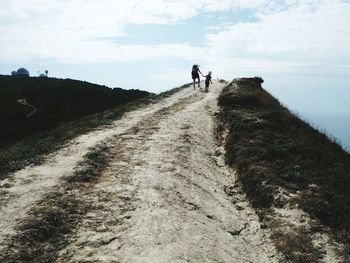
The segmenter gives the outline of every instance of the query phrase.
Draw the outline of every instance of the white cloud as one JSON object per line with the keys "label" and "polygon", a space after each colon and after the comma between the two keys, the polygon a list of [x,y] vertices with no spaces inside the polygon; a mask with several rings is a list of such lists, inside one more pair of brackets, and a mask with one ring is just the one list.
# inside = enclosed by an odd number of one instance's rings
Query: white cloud
{"label": "white cloud", "polygon": [[[281,11],[266,13],[266,6],[261,7],[256,13],[257,21],[231,25],[218,32],[206,35],[210,58],[220,58],[209,62],[212,67],[219,67],[216,65],[223,65],[219,72],[226,72],[225,68],[229,68],[231,72],[236,69],[240,72],[275,73],[293,74],[302,72],[311,68],[320,72],[338,66],[333,64],[350,65],[350,2],[335,1],[291,1],[285,4]],[[341,74],[345,74],[345,68]]]}
{"label": "white cloud", "polygon": [[[89,63],[149,60],[160,58],[180,58],[198,62],[222,70],[239,67],[243,69],[286,71],[292,68],[332,62],[343,65],[350,62],[350,3],[339,0],[188,0],[150,0],[146,1],[136,0],[88,0],[18,0],[14,1],[0,0],[0,51],[0,59],[4,61],[44,58],[62,62],[81,63]],[[221,26],[213,25],[210,30],[217,29],[215,33],[207,34],[204,46],[196,47],[186,43],[180,43],[169,45],[120,45],[107,39],[126,34],[125,24],[174,24],[194,17],[201,12],[248,9],[256,16],[256,21]]]}
{"label": "white cloud", "polygon": [[348,50],[350,37],[350,27],[348,26],[350,21],[350,4],[341,3],[333,4],[328,3],[319,6],[316,10],[312,11],[307,9],[305,5],[300,6],[284,11],[270,15],[259,15],[259,21],[248,23],[241,23],[226,27],[222,32],[208,35],[207,39],[211,47],[221,46],[222,52],[229,52],[235,50],[249,54],[287,52],[322,51],[328,51],[336,45],[343,49]]}
{"label": "white cloud", "polygon": [[191,82],[190,75],[190,70],[187,68],[165,68],[167,69],[160,70],[160,71],[149,76],[148,77],[148,81],[152,83],[157,83],[158,88],[159,87],[163,87],[164,88],[163,89],[154,89],[155,92],[159,92],[163,90],[166,88],[170,88],[169,83],[173,87],[177,87],[183,85],[185,80],[189,80],[187,82]]}
{"label": "white cloud", "polygon": [[[14,1],[0,0],[0,33],[2,37],[0,41],[0,59],[5,60],[15,59],[48,58],[80,62],[109,60],[124,61],[129,54],[131,60],[136,58],[143,59],[157,57],[161,54],[173,54],[176,58],[179,52],[174,50],[173,46],[121,46],[106,40],[110,38],[125,35],[124,27],[128,24],[170,24],[185,20],[195,16],[198,11],[195,6],[205,4],[200,1],[181,1],[151,0],[147,1],[131,0],[126,1],[122,0],[87,1],[83,0],[62,1],[50,0],[18,0]],[[189,48],[186,43],[182,47],[185,56]],[[163,52],[164,48],[169,48],[169,52]]]}

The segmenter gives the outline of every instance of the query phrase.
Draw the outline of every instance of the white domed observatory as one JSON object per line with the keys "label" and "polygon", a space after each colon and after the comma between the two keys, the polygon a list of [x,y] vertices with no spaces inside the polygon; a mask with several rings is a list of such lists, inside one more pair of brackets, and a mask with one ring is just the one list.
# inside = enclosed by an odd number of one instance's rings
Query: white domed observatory
{"label": "white domed observatory", "polygon": [[16,75],[19,76],[25,76],[29,77],[29,71],[25,68],[19,68],[17,71]]}

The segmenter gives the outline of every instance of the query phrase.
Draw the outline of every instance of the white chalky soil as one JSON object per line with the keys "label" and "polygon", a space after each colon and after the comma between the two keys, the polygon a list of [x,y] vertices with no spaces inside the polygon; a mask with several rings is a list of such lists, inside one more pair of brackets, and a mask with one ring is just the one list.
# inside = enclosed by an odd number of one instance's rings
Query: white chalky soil
{"label": "white chalky soil", "polygon": [[62,177],[70,175],[91,147],[102,141],[107,141],[110,147],[116,147],[116,153],[99,182],[81,195],[82,200],[92,203],[97,208],[89,211],[75,227],[66,247],[59,252],[57,262],[251,262],[279,262],[277,253],[266,232],[261,230],[257,217],[243,195],[237,193],[235,197],[241,200],[238,204],[232,204],[232,198],[224,190],[226,186],[235,185],[235,174],[225,166],[223,159],[224,152],[221,146],[217,145],[214,136],[217,99],[225,84],[214,81],[208,93],[188,87],[157,103],[129,113],[109,127],[81,136],[56,153],[47,157],[47,161],[42,165],[27,168],[12,175],[0,184],[9,184],[6,202],[0,207],[0,250],[6,247],[6,239],[15,234],[15,229],[35,202],[59,185]]}

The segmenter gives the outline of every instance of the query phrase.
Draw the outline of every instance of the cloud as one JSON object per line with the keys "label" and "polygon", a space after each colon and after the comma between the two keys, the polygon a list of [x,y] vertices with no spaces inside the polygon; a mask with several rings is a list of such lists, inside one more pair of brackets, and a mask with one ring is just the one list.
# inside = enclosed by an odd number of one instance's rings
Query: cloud
{"label": "cloud", "polygon": [[[165,87],[169,88],[169,84],[170,82],[173,87],[177,87],[184,84],[184,80],[188,80],[189,83],[191,81],[190,76],[190,70],[186,68],[165,68],[167,69],[162,69],[155,73],[149,76],[148,79],[151,82],[159,84],[156,86],[163,86],[163,91]],[[155,89],[156,92],[162,91],[162,89]]]}
{"label": "cloud", "polygon": [[[280,7],[281,11],[266,12],[266,6],[261,6],[255,14],[257,21],[230,25],[215,33],[207,34],[206,37],[209,53],[208,57],[221,59],[208,60],[211,66],[224,65],[220,70],[225,72],[228,67],[232,72],[235,68],[241,72],[274,73],[293,74],[313,71],[324,72],[336,67],[340,74],[345,74],[346,69],[350,62],[350,7],[350,3],[343,1],[290,1],[289,3],[285,3]],[[343,70],[338,65],[344,65]]]}
{"label": "cloud", "polygon": [[272,14],[258,14],[259,20],[253,23],[236,24],[215,35],[208,36],[208,39],[212,46],[216,45],[220,42],[224,42],[228,39],[234,39],[235,47],[241,47],[240,51],[254,56],[262,53],[268,55],[292,53],[294,58],[296,54],[306,55],[305,53],[315,53],[317,57],[325,55],[325,52],[330,52],[334,54],[338,51],[349,51],[350,46],[345,43],[350,43],[350,28],[348,25],[350,21],[350,4],[339,1],[322,1],[325,2],[317,6],[306,3],[299,4],[294,7],[284,11]]}
{"label": "cloud", "polygon": [[[88,0],[18,0],[14,1],[0,0],[1,9],[0,14],[0,59],[4,61],[43,59],[69,63],[105,63],[160,59],[184,59],[201,63],[222,70],[240,67],[241,71],[250,69],[256,71],[287,71],[297,67],[309,67],[326,63],[349,64],[350,57],[350,5],[348,1],[332,0],[188,0],[150,0],[146,1],[134,0],[106,0],[100,1]],[[242,9],[249,9],[255,21],[209,27],[213,33],[206,35],[202,46],[194,46],[188,43],[176,43],[168,45],[121,45],[109,40],[127,34],[124,27],[129,24],[141,25],[145,24],[168,25],[185,22],[203,12],[215,12],[232,10],[232,14],[236,14]]]}
{"label": "cloud", "polygon": [[[28,59],[45,58],[57,60],[81,63],[88,61],[98,62],[104,59],[120,61],[124,61],[129,53],[131,61],[136,58],[144,59],[157,57],[161,54],[174,54],[175,58],[178,54],[172,46],[121,46],[105,39],[126,35],[125,25],[130,24],[173,24],[196,16],[198,11],[195,6],[202,4],[197,1],[176,1],[154,0],[145,1],[131,0],[126,1],[118,0],[91,1],[75,0],[70,1],[40,0],[20,0],[12,1],[0,0],[0,33],[2,37],[0,41],[0,59],[5,60],[16,59],[21,60]],[[189,48],[185,42],[182,48],[186,56]],[[164,48],[169,48],[169,52],[163,52]]]}

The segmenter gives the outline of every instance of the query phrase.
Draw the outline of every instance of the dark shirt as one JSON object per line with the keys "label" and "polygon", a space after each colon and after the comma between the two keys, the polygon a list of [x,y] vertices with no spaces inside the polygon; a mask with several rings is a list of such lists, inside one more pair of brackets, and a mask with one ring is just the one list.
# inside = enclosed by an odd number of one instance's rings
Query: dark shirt
{"label": "dark shirt", "polygon": [[211,80],[211,75],[207,75],[205,81],[207,83],[209,83]]}

